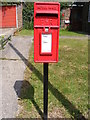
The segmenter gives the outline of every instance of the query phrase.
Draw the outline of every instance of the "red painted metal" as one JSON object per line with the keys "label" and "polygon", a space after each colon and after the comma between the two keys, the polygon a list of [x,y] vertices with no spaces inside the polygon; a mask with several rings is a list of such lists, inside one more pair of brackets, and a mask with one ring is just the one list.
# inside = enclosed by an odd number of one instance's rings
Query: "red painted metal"
{"label": "red painted metal", "polygon": [[0,27],[4,28],[15,27],[16,27],[16,6],[2,6],[2,9],[0,9],[0,14],[2,14],[2,21],[0,21]]}
{"label": "red painted metal", "polygon": [[[58,62],[58,56],[59,40],[59,35],[60,19],[60,4],[57,2],[35,2],[34,5],[34,61],[37,62],[47,63],[52,62]],[[41,53],[41,36],[44,32],[44,34],[50,34],[48,33],[52,34],[52,44],[51,53]],[[45,31],[45,28],[48,28],[48,31]]]}
{"label": "red painted metal", "polygon": [[62,17],[64,17],[64,13],[62,13]]}

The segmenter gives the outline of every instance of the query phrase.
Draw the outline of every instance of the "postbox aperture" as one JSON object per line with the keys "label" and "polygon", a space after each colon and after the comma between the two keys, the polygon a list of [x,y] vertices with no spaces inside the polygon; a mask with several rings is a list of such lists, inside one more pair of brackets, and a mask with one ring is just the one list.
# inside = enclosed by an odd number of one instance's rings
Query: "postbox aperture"
{"label": "postbox aperture", "polygon": [[60,4],[57,2],[35,2],[34,5],[34,61],[37,62],[41,62],[45,63],[52,62],[58,62],[58,56],[59,40],[59,35],[60,19]]}

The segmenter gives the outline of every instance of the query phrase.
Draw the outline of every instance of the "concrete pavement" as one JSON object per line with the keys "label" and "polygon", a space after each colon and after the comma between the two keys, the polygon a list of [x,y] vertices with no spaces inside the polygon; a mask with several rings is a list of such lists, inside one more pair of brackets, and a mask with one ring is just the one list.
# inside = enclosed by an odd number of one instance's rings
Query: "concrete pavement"
{"label": "concrete pavement", "polygon": [[[0,50],[0,74],[1,72],[0,77],[0,93],[3,93],[1,94],[0,95],[0,112],[3,112],[2,113],[2,114],[0,113],[0,119],[1,118],[15,118],[18,108],[18,98],[17,94],[19,94],[21,85],[24,78],[24,71],[26,67],[25,60],[29,59],[28,58],[29,49],[30,49],[32,42],[32,37],[26,36],[27,37],[23,37],[15,36],[17,37],[12,37],[12,41],[8,43],[4,50],[3,49],[2,54]],[[1,109],[2,107],[2,110]]]}
{"label": "concrete pavement", "polygon": [[0,120],[1,120],[2,116],[2,73],[1,75],[2,71],[2,61],[0,61]]}
{"label": "concrete pavement", "polygon": [[87,35],[83,36],[59,36],[59,38],[64,39],[62,38],[66,39],[70,39],[83,40],[88,39],[89,36]]}
{"label": "concrete pavement", "polygon": [[90,35],[88,35],[88,39],[90,40]]}
{"label": "concrete pavement", "polygon": [[16,28],[4,28],[2,29],[1,27],[0,32],[0,36],[5,36],[5,37],[10,35],[14,35],[12,34],[18,29]]}

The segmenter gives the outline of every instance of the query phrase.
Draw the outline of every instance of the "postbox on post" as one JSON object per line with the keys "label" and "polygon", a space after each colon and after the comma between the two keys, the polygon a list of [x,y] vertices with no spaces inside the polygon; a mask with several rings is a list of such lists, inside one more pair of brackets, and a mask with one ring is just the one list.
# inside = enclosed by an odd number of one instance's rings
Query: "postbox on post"
{"label": "postbox on post", "polygon": [[39,62],[44,63],[43,66],[43,72],[44,91],[44,120],[47,120],[48,116],[48,63],[53,62],[58,62],[58,56],[59,40],[59,35],[60,19],[60,4],[57,2],[35,2],[34,5],[34,60],[35,62]]}
{"label": "postbox on post", "polygon": [[58,62],[58,56],[59,40],[59,35],[60,19],[60,4],[57,2],[35,2],[34,5],[34,61],[37,62],[47,63],[54,62]]}

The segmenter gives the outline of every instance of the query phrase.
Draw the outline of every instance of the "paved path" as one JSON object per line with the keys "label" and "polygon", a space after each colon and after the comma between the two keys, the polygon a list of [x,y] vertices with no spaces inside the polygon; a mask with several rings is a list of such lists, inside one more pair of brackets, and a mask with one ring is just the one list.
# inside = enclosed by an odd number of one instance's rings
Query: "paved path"
{"label": "paved path", "polygon": [[6,37],[12,35],[13,35],[13,33],[18,29],[16,28],[5,28],[1,29],[0,27],[0,36],[5,36]]}
{"label": "paved path", "polygon": [[88,35],[88,40],[90,40],[90,35]]}
{"label": "paved path", "polygon": [[[20,92],[20,88],[23,80],[24,71],[26,67],[24,60],[28,59],[28,56],[29,50],[31,46],[32,41],[32,37],[23,37],[15,36],[17,37],[12,37],[12,41],[9,43],[8,44],[1,54],[1,50],[0,53],[0,59],[3,58],[3,60],[0,60],[0,74],[1,72],[0,76],[0,118],[15,118],[16,113],[18,109],[18,99],[17,101],[18,97],[17,94],[21,94],[18,92]],[[2,98],[2,102],[1,104],[1,100]],[[2,107],[2,111],[1,110]],[[2,112],[2,115],[1,113]]]}
{"label": "paved path", "polygon": [[59,36],[59,38],[72,39],[76,39],[81,40],[88,39],[89,36],[87,35],[83,36]]}

